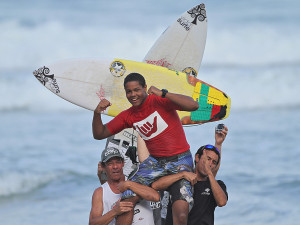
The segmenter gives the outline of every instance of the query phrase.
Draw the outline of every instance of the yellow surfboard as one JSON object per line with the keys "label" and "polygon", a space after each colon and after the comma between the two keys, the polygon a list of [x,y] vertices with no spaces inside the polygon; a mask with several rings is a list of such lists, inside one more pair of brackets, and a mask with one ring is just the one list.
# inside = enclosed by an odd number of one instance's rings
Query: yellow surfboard
{"label": "yellow surfboard", "polygon": [[101,99],[106,98],[113,104],[103,113],[113,117],[131,106],[126,97],[123,85],[124,78],[130,73],[134,72],[142,74],[145,78],[148,87],[154,86],[160,89],[167,89],[171,92],[185,95],[193,97],[198,102],[200,106],[198,110],[193,112],[178,112],[183,125],[196,124],[210,122],[224,119],[228,117],[230,111],[231,101],[230,97],[218,89],[194,77],[178,71],[150,64],[121,59],[117,59],[110,61],[106,61],[94,59],[80,59],[59,62],[48,66],[44,66],[33,72],[34,76],[47,88],[59,96],[75,104],[88,109],[94,110]]}

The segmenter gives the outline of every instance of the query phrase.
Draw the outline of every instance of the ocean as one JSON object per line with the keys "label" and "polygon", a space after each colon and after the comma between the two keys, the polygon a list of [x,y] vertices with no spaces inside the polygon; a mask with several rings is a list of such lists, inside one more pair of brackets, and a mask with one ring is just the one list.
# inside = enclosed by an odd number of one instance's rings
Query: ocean
{"label": "ocean", "polygon": [[[179,1],[163,0],[142,1],[66,0],[17,0],[13,1],[1,0],[0,5],[0,150],[0,225],[88,224],[93,190],[98,187],[97,164],[106,142],[93,140],[91,126],[93,113],[63,100],[44,88],[31,73],[42,65],[69,58],[109,58],[114,57],[141,61],[162,32],[182,13],[201,2],[192,0]],[[300,16],[299,12],[300,2],[295,0],[220,1],[205,1],[208,19],[208,32],[205,50],[198,78],[226,92],[232,98],[232,107],[229,117],[223,121],[229,128],[228,136],[223,145],[221,167],[216,178],[223,180],[227,186],[229,201],[225,207],[217,208],[215,214],[215,224],[272,225],[297,225],[300,219],[300,172],[299,167],[300,149],[298,145],[300,125]],[[214,131],[217,122],[184,128],[193,154],[202,145],[214,142]],[[104,121],[108,122],[112,118],[104,115]]]}

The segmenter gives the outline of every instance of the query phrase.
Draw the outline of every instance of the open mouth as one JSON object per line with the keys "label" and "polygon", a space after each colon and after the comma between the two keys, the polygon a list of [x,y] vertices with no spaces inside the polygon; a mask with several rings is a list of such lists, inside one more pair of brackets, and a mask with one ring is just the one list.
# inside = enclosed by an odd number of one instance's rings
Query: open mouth
{"label": "open mouth", "polygon": [[133,98],[130,100],[133,104],[134,103],[138,102],[138,98]]}

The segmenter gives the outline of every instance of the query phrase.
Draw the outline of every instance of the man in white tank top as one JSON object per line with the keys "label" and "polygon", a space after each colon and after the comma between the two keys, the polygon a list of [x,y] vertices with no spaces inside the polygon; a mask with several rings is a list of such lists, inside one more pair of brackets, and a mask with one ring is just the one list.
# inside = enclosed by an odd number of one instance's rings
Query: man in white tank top
{"label": "man in white tank top", "polygon": [[[153,225],[154,223],[152,210],[146,200],[151,201],[159,201],[160,196],[155,190],[149,187],[129,181],[125,181],[125,177],[123,173],[124,159],[117,148],[110,147],[105,149],[102,153],[101,158],[101,165],[107,176],[107,182],[95,190],[92,199],[92,205],[90,213],[89,222],[90,225],[115,225],[115,218],[125,212],[134,210],[134,216],[132,224],[136,225],[140,224],[147,225]],[[131,190],[144,199],[134,208],[133,203],[120,201],[121,193],[122,192],[129,189]]]}

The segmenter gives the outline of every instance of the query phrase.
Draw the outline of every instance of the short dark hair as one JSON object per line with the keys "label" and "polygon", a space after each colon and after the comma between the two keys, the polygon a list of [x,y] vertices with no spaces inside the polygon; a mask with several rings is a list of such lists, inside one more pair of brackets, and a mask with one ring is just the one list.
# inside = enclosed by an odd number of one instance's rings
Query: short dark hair
{"label": "short dark hair", "polygon": [[134,81],[140,82],[138,83],[143,87],[147,86],[146,85],[146,82],[144,78],[141,74],[137,73],[131,73],[129,74],[128,74],[124,80],[124,87],[125,89],[125,85],[129,82]]}
{"label": "short dark hair", "polygon": [[[220,159],[220,153],[219,151],[215,146],[211,145],[203,145],[205,146],[201,146],[198,150],[195,155],[199,154],[197,155],[199,155],[199,160],[203,154],[203,151],[206,150],[212,151],[216,153],[218,155],[218,159],[217,164],[218,166]],[[211,146],[214,148],[207,148],[207,146],[208,146],[212,147]],[[196,162],[195,163],[196,165]]]}

